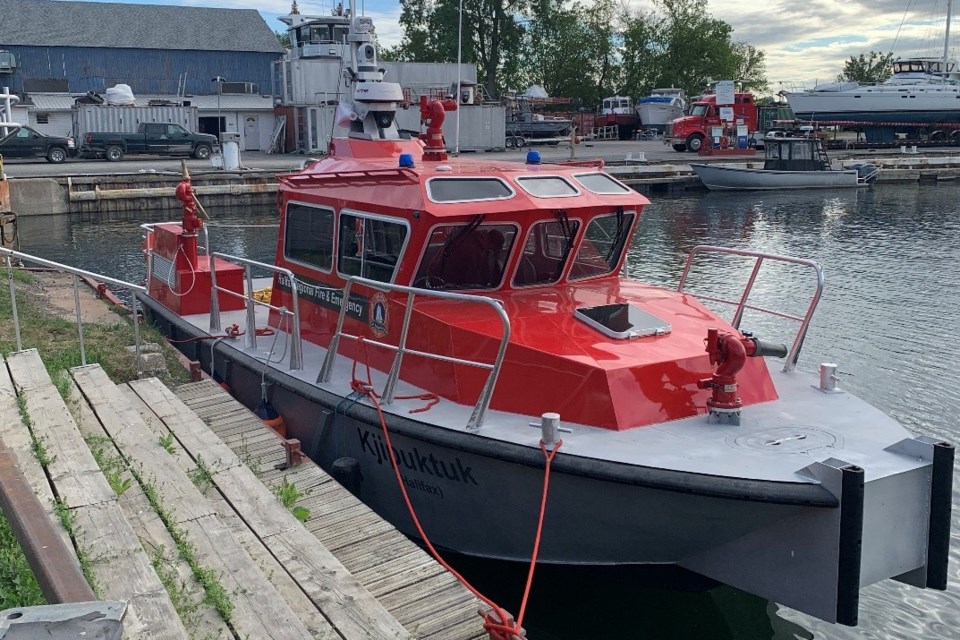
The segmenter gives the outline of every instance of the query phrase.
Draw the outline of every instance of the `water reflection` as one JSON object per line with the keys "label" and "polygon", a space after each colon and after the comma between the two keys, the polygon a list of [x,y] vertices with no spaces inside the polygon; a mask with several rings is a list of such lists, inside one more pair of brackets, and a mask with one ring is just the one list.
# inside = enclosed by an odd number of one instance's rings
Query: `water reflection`
{"label": "water reflection", "polygon": [[[960,361],[960,268],[960,210],[960,184],[879,186],[864,190],[816,191],[781,193],[716,193],[657,196],[643,213],[626,268],[632,277],[675,288],[689,250],[701,243],[816,258],[824,267],[827,285],[800,357],[799,368],[814,371],[820,362],[838,362],[844,386],[913,429],[955,442],[960,441],[960,378],[955,363]],[[960,512],[956,510],[948,592],[924,591],[890,581],[863,589],[859,627],[852,629],[825,624],[726,587],[696,590],[666,588],[658,573],[646,581],[640,573],[618,572],[564,579],[543,567],[536,582],[527,625],[533,638],[572,640],[603,638],[766,639],[801,638],[918,640],[956,638],[960,623]],[[125,279],[141,281],[144,276],[139,221],[88,223],[62,216],[21,219],[23,250]],[[271,262],[275,252],[276,228],[212,228],[214,248]],[[809,294],[809,278],[784,269],[757,280],[758,299],[771,305],[784,299],[801,309]],[[484,565],[470,570],[507,607],[515,605],[524,577],[513,577],[518,569]],[[744,282],[743,268],[712,259],[691,278],[691,286],[719,287]],[[215,212],[217,223],[255,225],[276,223],[274,211]],[[748,316],[744,321],[772,339],[793,329]]]}

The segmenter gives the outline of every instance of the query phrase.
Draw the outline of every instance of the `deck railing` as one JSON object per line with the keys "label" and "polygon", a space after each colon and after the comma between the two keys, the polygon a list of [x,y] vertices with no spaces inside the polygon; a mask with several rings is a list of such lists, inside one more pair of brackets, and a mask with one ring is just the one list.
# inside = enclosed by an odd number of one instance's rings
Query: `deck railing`
{"label": "deck railing", "polygon": [[[288,269],[224,253],[214,252],[210,254],[211,293],[210,330],[218,332],[222,330],[219,306],[218,292],[245,300],[246,316],[245,346],[250,349],[256,349],[256,324],[255,309],[258,304],[279,313],[281,317],[278,326],[278,331],[282,329],[286,318],[291,319],[289,370],[299,370],[303,369],[301,328],[297,282],[295,275]],[[278,306],[256,299],[254,295],[252,271],[254,267],[285,276],[289,279],[292,299],[292,311],[284,306]],[[244,295],[217,285],[215,263],[217,257],[243,266],[246,285]]]}
{"label": "deck railing", "polygon": [[[256,349],[256,323],[255,310],[257,305],[266,307],[279,313],[282,316],[277,330],[281,330],[287,318],[291,320],[289,370],[301,370],[303,366],[301,327],[298,295],[295,276],[290,270],[265,263],[223,253],[211,252],[208,225],[203,225],[203,242],[197,246],[209,258],[211,281],[210,332],[222,332],[218,292],[230,296],[244,299],[246,311],[246,330],[244,334],[245,348]],[[291,283],[292,295],[292,310],[258,300],[254,296],[251,268],[258,268],[286,276]],[[245,286],[246,294],[241,294],[217,285],[215,257],[219,257],[244,267]],[[151,242],[147,241],[145,251],[147,266],[147,282],[151,281],[153,274],[153,254]],[[142,223],[141,226],[148,238],[158,224],[179,224],[179,222]]]}
{"label": "deck railing", "polygon": [[[489,370],[487,380],[476,402],[466,427],[470,431],[478,430],[482,425],[499,376],[510,336],[510,324],[508,316],[498,301],[489,297],[423,289],[381,282],[355,276],[347,279],[336,329],[316,383],[322,384],[330,381],[341,337],[357,341],[362,341],[396,352],[384,388],[380,403],[387,404],[393,402],[404,355],[409,354],[456,364],[461,364]],[[489,306],[496,312],[501,322],[502,334],[497,354],[493,364],[407,348],[407,341],[414,303],[418,296]],[[399,340],[397,345],[387,343],[344,332],[343,328],[351,290],[354,284],[360,284],[384,292],[406,293],[407,297]]]}
{"label": "deck railing", "polygon": [[145,287],[28,254],[0,247],[0,256],[5,256],[17,350],[23,349],[13,272],[13,261],[15,260],[52,269],[59,272],[72,274],[75,309],[82,366],[87,364],[79,295],[79,278],[86,278],[118,288],[125,289],[129,292],[135,343],[136,372],[138,378],[142,375],[141,356],[141,345],[136,293],[146,291]]}
{"label": "deck railing", "polygon": [[[822,293],[824,282],[823,271],[818,262],[811,260],[775,254],[743,250],[707,245],[700,245],[693,248],[688,256],[678,287],[679,293],[684,293],[684,287],[693,262],[697,255],[709,253],[751,257],[756,258],[752,271],[739,300],[733,300],[698,294],[692,294],[701,299],[736,306],[731,323],[738,330],[746,309],[799,322],[800,326],[787,356],[783,371],[791,371],[795,366],[812,317]],[[748,304],[748,300],[760,269],[765,260],[794,264],[811,268],[815,272],[816,286],[805,315],[800,316]]]}

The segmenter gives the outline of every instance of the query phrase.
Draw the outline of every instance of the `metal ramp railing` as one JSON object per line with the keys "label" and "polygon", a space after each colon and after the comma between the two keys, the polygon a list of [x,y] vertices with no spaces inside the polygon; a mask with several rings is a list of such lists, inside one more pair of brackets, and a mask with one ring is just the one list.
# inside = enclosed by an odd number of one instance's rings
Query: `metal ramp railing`
{"label": "metal ramp railing", "polygon": [[[702,300],[737,306],[730,324],[739,329],[745,309],[799,322],[800,326],[788,353],[783,371],[788,372],[794,369],[813,314],[822,294],[824,279],[822,268],[816,261],[788,256],[708,245],[698,245],[692,249],[688,257],[677,288],[678,292],[685,293],[684,287],[692,265],[697,255],[709,253],[731,255],[756,258],[752,271],[739,300],[734,300],[691,293]],[[765,260],[794,264],[811,268],[816,274],[816,287],[806,312],[803,316],[786,313],[748,304],[748,300],[759,272]]]}
{"label": "metal ramp railing", "polygon": [[141,346],[137,294],[146,292],[145,287],[35,256],[30,254],[0,247],[0,255],[5,257],[15,336],[18,351],[24,350],[21,334],[16,292],[13,275],[13,261],[18,260],[24,263],[34,264],[72,275],[78,339],[82,366],[87,364],[79,294],[79,278],[87,278],[128,291],[130,298],[131,318],[134,332],[136,372],[138,378],[142,376]]}

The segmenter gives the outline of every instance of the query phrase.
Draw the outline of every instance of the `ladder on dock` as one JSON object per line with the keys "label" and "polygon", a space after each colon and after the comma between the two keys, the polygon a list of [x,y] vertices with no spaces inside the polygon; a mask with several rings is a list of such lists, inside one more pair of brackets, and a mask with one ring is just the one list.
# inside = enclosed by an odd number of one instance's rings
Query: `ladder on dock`
{"label": "ladder on dock", "polygon": [[[310,461],[288,468],[277,468],[286,458],[283,439],[211,381],[192,383],[172,392],[154,378],[115,386],[98,365],[77,367],[54,384],[35,349],[10,354],[0,368],[0,440],[15,453],[18,465],[100,599],[125,601],[124,638],[157,638],[402,640],[408,638],[471,640],[486,637],[474,598],[449,573]],[[292,495],[296,505],[280,502]]]}

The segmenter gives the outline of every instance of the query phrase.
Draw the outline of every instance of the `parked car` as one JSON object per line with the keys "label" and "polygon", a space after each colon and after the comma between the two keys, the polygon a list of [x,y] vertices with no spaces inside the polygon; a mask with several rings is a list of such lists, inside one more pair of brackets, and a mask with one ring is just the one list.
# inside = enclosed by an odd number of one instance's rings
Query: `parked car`
{"label": "parked car", "polygon": [[140,123],[137,133],[93,132],[85,134],[80,150],[82,156],[102,156],[109,161],[119,161],[127,154],[180,155],[190,155],[195,158],[204,159],[208,158],[217,144],[217,139],[214,135],[192,133],[178,124],[162,123]]}
{"label": "parked car", "polygon": [[48,162],[57,164],[62,163],[69,157],[76,155],[76,146],[73,138],[67,137],[50,136],[35,130],[28,126],[22,126],[16,131],[5,137],[0,136],[0,155],[6,158],[46,158]]}

